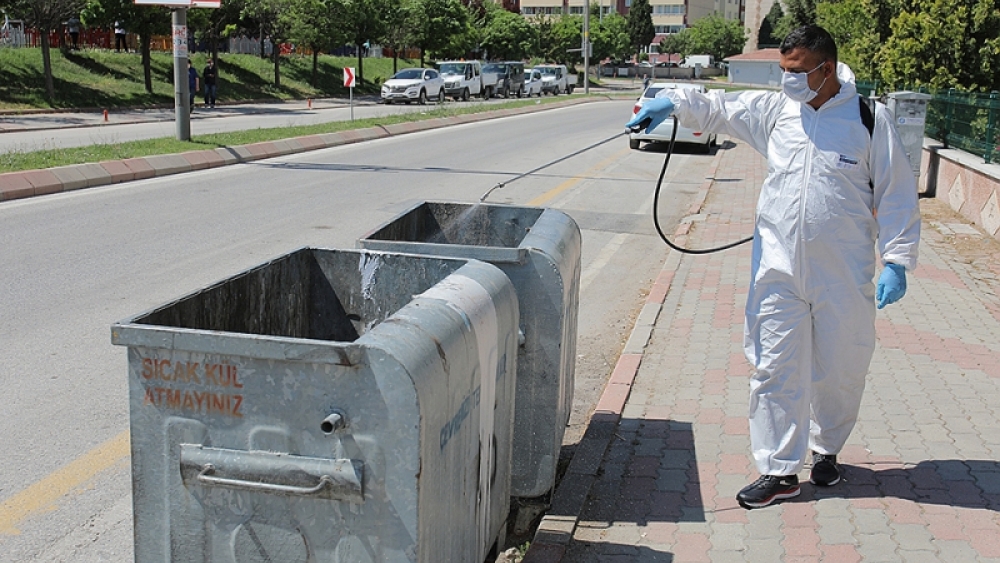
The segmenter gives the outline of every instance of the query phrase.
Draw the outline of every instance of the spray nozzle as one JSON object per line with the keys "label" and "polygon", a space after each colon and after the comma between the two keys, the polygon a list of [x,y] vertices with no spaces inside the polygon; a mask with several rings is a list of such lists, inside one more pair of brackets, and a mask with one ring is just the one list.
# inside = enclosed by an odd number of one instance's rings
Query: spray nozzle
{"label": "spray nozzle", "polygon": [[649,126],[652,121],[652,117],[648,117],[636,124],[629,127],[628,126],[628,130],[633,133],[638,133],[644,130]]}

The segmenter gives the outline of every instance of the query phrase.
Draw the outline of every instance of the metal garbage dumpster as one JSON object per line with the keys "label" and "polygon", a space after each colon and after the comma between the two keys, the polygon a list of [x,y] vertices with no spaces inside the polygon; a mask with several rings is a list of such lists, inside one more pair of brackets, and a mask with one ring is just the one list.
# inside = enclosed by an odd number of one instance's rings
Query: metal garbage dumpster
{"label": "metal garbage dumpster", "polygon": [[128,363],[136,562],[279,562],[396,563],[482,562],[493,548],[502,547],[508,507],[518,316],[516,293],[501,270],[481,261],[360,251],[305,249],[292,252],[112,327],[112,342],[128,347]]}
{"label": "metal garbage dumpster", "polygon": [[572,407],[575,364],[581,253],[581,234],[573,219],[558,210],[504,205],[422,202],[358,240],[360,248],[479,259],[500,267],[513,283],[518,295],[523,343],[518,350],[511,494],[517,497],[537,497],[553,489],[562,440]]}

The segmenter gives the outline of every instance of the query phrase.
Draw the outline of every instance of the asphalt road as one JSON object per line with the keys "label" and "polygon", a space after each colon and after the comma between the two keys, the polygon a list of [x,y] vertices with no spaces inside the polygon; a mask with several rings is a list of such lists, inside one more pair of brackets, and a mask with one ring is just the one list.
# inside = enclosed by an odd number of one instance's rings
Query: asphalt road
{"label": "asphalt road", "polygon": [[[234,166],[0,204],[0,296],[0,338],[5,356],[0,372],[0,452],[0,561],[129,561],[132,553],[131,478],[129,459],[126,349],[110,345],[110,324],[304,245],[354,249],[357,237],[423,200],[474,202],[495,184],[619,133],[632,108],[630,101],[609,101],[448,128]],[[583,229],[583,247],[576,392],[567,443],[577,441],[668,250],[656,237],[650,219],[652,189],[664,154],[656,150],[629,151],[624,136],[492,192],[489,202],[552,207],[568,212]],[[711,156],[680,153],[673,158],[661,202],[661,221],[671,232],[703,179]]]}

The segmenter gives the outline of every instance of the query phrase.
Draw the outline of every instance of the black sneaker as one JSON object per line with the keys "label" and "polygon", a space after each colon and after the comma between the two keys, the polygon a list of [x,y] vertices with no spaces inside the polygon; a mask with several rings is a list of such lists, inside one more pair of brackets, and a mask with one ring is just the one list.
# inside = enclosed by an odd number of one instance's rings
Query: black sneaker
{"label": "black sneaker", "polygon": [[736,497],[740,505],[748,509],[765,507],[779,500],[795,497],[800,494],[799,482],[797,475],[782,476],[764,475],[751,484],[741,490]]}
{"label": "black sneaker", "polygon": [[812,468],[810,474],[810,482],[818,486],[831,486],[837,484],[841,479],[840,469],[837,463],[837,457],[834,455],[830,455],[813,452],[812,459]]}

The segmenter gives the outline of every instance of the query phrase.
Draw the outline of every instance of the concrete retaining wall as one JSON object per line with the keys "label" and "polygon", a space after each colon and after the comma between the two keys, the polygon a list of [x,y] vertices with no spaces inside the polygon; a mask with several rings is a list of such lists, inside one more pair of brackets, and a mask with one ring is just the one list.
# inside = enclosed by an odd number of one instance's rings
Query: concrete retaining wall
{"label": "concrete retaining wall", "polygon": [[923,156],[919,181],[919,188],[925,195],[935,197],[946,202],[957,212],[983,229],[992,236],[1000,240],[1000,164],[984,164],[983,159],[960,150],[944,148],[939,142],[931,139],[925,139]]}

